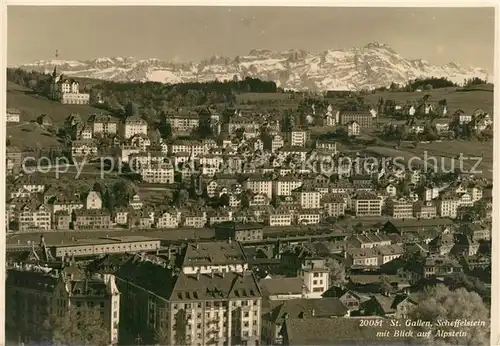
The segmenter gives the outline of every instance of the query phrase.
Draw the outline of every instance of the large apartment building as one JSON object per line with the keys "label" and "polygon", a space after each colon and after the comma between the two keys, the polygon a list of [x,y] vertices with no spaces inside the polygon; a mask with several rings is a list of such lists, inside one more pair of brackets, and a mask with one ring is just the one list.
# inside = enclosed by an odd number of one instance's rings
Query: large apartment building
{"label": "large apartment building", "polygon": [[386,201],[386,206],[388,215],[392,216],[393,218],[400,219],[412,218],[413,216],[414,203],[410,200],[402,199],[390,199]]}
{"label": "large apartment building", "polygon": [[182,261],[179,266],[169,267],[157,257],[144,258],[140,260],[132,260],[122,266],[117,274],[119,287],[122,292],[122,320],[121,327],[132,337],[131,342],[139,335],[143,343],[150,342],[173,345],[203,345],[212,344],[229,345],[233,344],[246,345],[258,345],[260,341],[261,325],[261,307],[262,295],[255,277],[252,272],[248,270],[240,247],[234,243],[209,243],[189,244],[180,257]]}
{"label": "large apartment building", "polygon": [[173,112],[165,115],[162,120],[165,124],[169,124],[172,132],[172,135],[177,136],[187,136],[192,134],[195,130],[199,128],[200,119],[199,115],[195,112]]}
{"label": "large apartment building", "polygon": [[148,133],[148,129],[147,122],[143,119],[138,116],[134,116],[127,118],[122,125],[122,133],[124,138],[128,139],[134,136],[135,135],[145,135]]}
{"label": "large apartment building", "polygon": [[115,276],[108,274],[90,274],[72,264],[61,269],[53,269],[35,264],[24,264],[22,265],[15,265],[7,270],[6,291],[6,329],[18,331],[18,337],[20,342],[39,344],[45,341],[37,339],[37,331],[43,328],[44,322],[50,316],[56,316],[61,319],[68,318],[68,314],[75,309],[77,313],[84,307],[94,308],[98,310],[102,325],[106,332],[110,345],[118,344],[118,327],[120,319],[120,294],[115,283]]}
{"label": "large apartment building", "polygon": [[382,200],[377,196],[369,193],[361,192],[355,195],[351,200],[351,208],[354,213],[356,217],[365,216],[381,216],[382,208]]}
{"label": "large apartment building", "polygon": [[341,111],[340,114],[340,125],[346,125],[354,121],[358,123],[361,129],[368,128],[373,128],[376,124],[375,119],[370,111]]}
{"label": "large apartment building", "polygon": [[92,114],[89,119],[88,122],[91,126],[93,134],[113,135],[118,132],[118,122],[109,115],[105,114]]}
{"label": "large apartment building", "polygon": [[80,92],[80,86],[79,82],[73,79],[68,79],[62,74],[58,76],[56,68],[55,67],[51,78],[50,91],[50,97],[59,102],[63,104],[76,104],[80,105],[85,104],[89,104],[90,100],[90,94]]}

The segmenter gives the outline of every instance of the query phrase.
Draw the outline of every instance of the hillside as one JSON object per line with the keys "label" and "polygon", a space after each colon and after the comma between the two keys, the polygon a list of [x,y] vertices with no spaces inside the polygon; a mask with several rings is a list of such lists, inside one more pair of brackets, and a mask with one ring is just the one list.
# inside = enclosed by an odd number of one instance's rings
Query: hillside
{"label": "hillside", "polygon": [[196,82],[232,80],[235,76],[241,80],[248,76],[274,82],[280,87],[287,89],[320,91],[329,90],[350,90],[371,89],[388,86],[393,82],[403,85],[410,80],[421,77],[445,77],[456,83],[462,83],[466,78],[477,77],[488,80],[488,72],[481,68],[461,66],[454,61],[442,66],[436,66],[422,59],[406,59],[400,55],[387,45],[374,42],[357,48],[329,50],[315,54],[296,49],[279,52],[262,49],[253,49],[247,55],[230,58],[219,56],[207,58],[198,63],[174,63],[157,59],[140,60],[130,57],[99,58],[86,61],[44,60],[19,66],[19,68],[47,73],[57,66],[60,72],[73,77],[84,77],[117,81],[152,81],[175,84],[185,82]]}
{"label": "hillside", "polygon": [[79,113],[85,121],[91,114],[103,112],[102,110],[86,105],[64,105],[49,99],[43,96],[35,94],[30,90],[11,82],[7,82],[7,108],[15,108],[21,111],[22,115],[22,120],[27,122],[35,120],[39,116],[43,114],[47,114],[51,116],[55,124],[64,122],[65,119],[72,113]]}
{"label": "hillside", "polygon": [[436,89],[428,91],[418,92],[391,92],[387,91],[371,94],[364,96],[365,102],[370,104],[375,105],[381,96],[384,100],[389,99],[404,104],[408,101],[415,101],[420,99],[426,94],[430,95],[429,101],[433,101],[436,102],[442,99],[446,99],[447,101],[448,109],[450,114],[459,109],[461,109],[467,114],[471,114],[476,109],[480,108],[489,113],[489,114],[493,114],[494,95],[492,86],[476,87],[468,91],[464,91],[457,88],[448,88]]}

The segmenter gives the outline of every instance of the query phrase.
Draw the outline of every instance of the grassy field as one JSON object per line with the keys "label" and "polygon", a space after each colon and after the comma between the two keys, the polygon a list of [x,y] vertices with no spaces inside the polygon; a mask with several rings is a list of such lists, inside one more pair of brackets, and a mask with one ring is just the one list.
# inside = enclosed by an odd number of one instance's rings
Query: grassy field
{"label": "grassy field", "polygon": [[242,94],[237,94],[236,97],[237,102],[248,101],[270,101],[277,100],[279,101],[290,100],[293,104],[294,100],[292,100],[293,94],[285,93],[240,93]]}
{"label": "grassy field", "polygon": [[[484,142],[480,142],[476,140],[471,141],[457,140],[452,141],[444,141],[439,143],[435,142],[426,144],[422,143],[418,144],[417,148],[413,149],[408,149],[408,152],[413,153],[422,157],[427,152],[428,157],[435,157],[439,160],[443,159],[443,165],[450,167],[452,164],[455,168],[459,168],[460,162],[457,157],[458,155],[462,154],[464,158],[462,167],[467,170],[475,169],[475,170],[483,172],[480,175],[485,178],[492,180],[493,158],[493,141]],[[477,167],[474,167],[477,161],[478,160],[472,158],[481,158],[481,161]]]}
{"label": "grassy field", "polygon": [[[466,171],[474,170],[481,173],[475,173],[480,176],[490,180],[492,179],[493,158],[493,145],[492,141],[487,142],[471,141],[450,141],[437,142],[425,144],[420,142],[416,148],[395,149],[389,147],[377,146],[369,147],[364,150],[365,153],[377,157],[387,157],[398,158],[399,162],[404,163],[411,159],[412,169],[424,162],[424,160],[428,162],[428,168],[434,167],[441,172],[447,172],[454,168],[462,168]],[[477,160],[471,158],[481,158],[481,162],[475,167]],[[460,161],[458,157],[462,152],[464,159]]]}
{"label": "grassy field", "polygon": [[21,111],[21,121],[25,121],[28,122],[36,120],[37,117],[43,114],[47,114],[52,118],[55,125],[61,124],[71,113],[79,113],[85,122],[91,114],[104,112],[102,110],[86,105],[64,105],[39,95],[33,94],[30,90],[10,82],[7,82],[7,108],[15,108]]}
{"label": "grassy field", "polygon": [[384,100],[390,99],[403,104],[409,101],[416,101],[420,99],[426,94],[430,95],[429,101],[433,101],[436,102],[442,99],[446,99],[447,101],[449,114],[451,114],[458,109],[462,109],[467,114],[472,113],[475,109],[480,108],[489,113],[493,114],[494,95],[491,87],[480,89],[482,88],[476,88],[476,90],[466,91],[459,91],[456,87],[445,88],[419,92],[388,92],[390,91],[380,92],[364,96],[365,102],[372,105],[376,105],[381,96]]}
{"label": "grassy field", "polygon": [[12,146],[32,148],[51,148],[60,146],[60,143],[57,138],[50,133],[42,126],[37,123],[22,122],[18,124],[7,124],[7,138],[9,139]]}

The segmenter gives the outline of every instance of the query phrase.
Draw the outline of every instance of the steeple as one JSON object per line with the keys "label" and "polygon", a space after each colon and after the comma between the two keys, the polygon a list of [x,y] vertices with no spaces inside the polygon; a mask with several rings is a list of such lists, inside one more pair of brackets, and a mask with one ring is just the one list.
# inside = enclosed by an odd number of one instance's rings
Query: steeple
{"label": "steeple", "polygon": [[[55,65],[54,68],[52,75],[52,77],[54,80],[54,82],[57,78],[57,65]],[[59,56],[59,49],[56,49],[55,54],[55,60],[56,58],[56,61]]]}

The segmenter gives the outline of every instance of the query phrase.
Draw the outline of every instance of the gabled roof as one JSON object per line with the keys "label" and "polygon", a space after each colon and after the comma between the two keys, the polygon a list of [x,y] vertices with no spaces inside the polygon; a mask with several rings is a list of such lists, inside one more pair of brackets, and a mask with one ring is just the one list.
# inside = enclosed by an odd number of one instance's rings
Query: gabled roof
{"label": "gabled roof", "polygon": [[176,280],[169,298],[170,301],[208,300],[217,299],[254,299],[262,296],[254,275],[250,272],[240,273],[236,273],[232,272],[228,273],[200,274],[188,275],[180,272]]}
{"label": "gabled roof", "polygon": [[[282,331],[286,331],[287,339],[289,345],[365,345],[377,345],[402,344],[401,338],[396,338],[392,337],[393,333],[391,330],[388,337],[381,337],[377,335],[379,328],[368,328],[360,326],[360,320],[356,318],[316,318],[312,319],[290,318],[285,321],[285,327]],[[401,331],[406,328],[400,327]],[[389,327],[388,329],[394,329]]]}
{"label": "gabled roof", "polygon": [[348,313],[348,308],[337,298],[328,298],[310,299],[303,298],[299,299],[295,299],[287,300],[264,316],[262,317],[271,323],[282,324],[286,319],[303,318],[308,319],[312,318],[327,317],[342,317]]}
{"label": "gabled roof", "polygon": [[16,269],[8,269],[7,272],[6,284],[14,286],[20,286],[31,289],[36,291],[40,291],[48,293],[53,293],[58,283],[58,278],[52,275],[43,272],[27,271],[20,270]]}
{"label": "gabled roof", "polygon": [[304,291],[304,284],[302,279],[298,277],[279,277],[275,278],[265,278],[259,281],[259,283],[263,290],[263,294],[266,295],[273,296],[271,295],[302,294]]}

